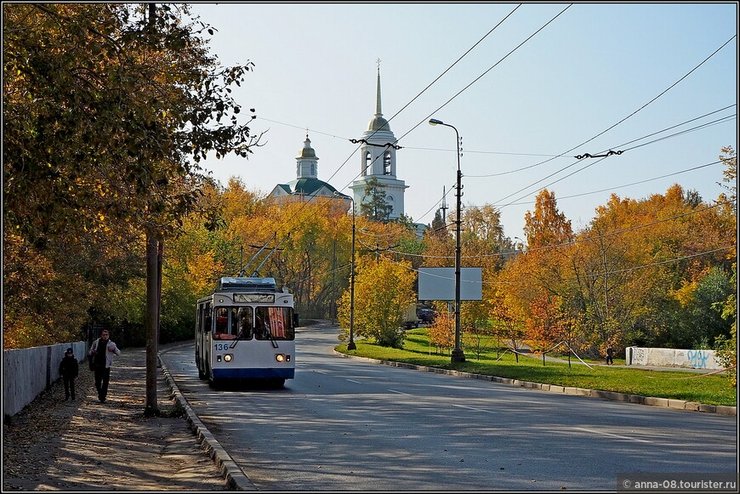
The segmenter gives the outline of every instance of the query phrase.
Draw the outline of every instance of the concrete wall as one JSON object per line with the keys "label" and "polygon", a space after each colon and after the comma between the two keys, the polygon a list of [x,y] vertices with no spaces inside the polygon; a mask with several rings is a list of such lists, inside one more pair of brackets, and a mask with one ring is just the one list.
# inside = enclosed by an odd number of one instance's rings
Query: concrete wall
{"label": "concrete wall", "polygon": [[723,366],[715,359],[715,350],[694,350],[676,349],[656,348],[626,347],[626,365],[647,366],[677,367],[716,370],[723,369]]}
{"label": "concrete wall", "polygon": [[67,348],[72,347],[76,358],[80,361],[80,372],[88,371],[86,359],[87,351],[87,343],[83,341],[71,343],[66,343],[22,349],[3,350],[3,407],[5,416],[12,416],[20,411],[60,377],[58,370],[61,361]]}

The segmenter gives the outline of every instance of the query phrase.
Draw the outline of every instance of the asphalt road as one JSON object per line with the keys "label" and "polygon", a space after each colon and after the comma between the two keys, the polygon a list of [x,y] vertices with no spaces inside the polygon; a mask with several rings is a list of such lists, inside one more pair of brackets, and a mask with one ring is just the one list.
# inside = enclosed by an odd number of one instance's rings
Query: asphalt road
{"label": "asphalt road", "polygon": [[296,377],[279,390],[243,389],[215,391],[197,377],[192,345],[167,351],[161,355],[184,396],[207,428],[260,490],[561,490],[617,490],[617,477],[637,473],[724,473],[737,471],[737,419],[732,417],[550,393],[483,381],[392,367],[336,355],[331,349],[337,344],[337,329],[323,325],[299,329],[296,339]]}

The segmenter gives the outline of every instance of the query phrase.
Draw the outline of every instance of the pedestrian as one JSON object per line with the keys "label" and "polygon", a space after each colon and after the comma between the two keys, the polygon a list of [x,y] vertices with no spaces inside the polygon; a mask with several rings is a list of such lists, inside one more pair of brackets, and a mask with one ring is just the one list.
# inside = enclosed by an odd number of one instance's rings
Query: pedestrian
{"label": "pedestrian", "polygon": [[608,347],[606,351],[607,356],[606,357],[606,361],[607,365],[612,365],[613,363],[613,349],[610,347]]}
{"label": "pedestrian", "polygon": [[100,403],[105,403],[107,395],[110,378],[111,367],[113,360],[113,355],[122,355],[116,344],[110,340],[108,329],[103,329],[99,338],[94,341],[90,349],[88,357],[92,360],[95,377],[95,384]]}
{"label": "pedestrian", "polygon": [[75,400],[75,380],[78,376],[79,368],[78,362],[74,355],[72,347],[66,349],[66,351],[64,356],[59,365],[59,373],[62,377],[65,391],[65,401],[70,399]]}

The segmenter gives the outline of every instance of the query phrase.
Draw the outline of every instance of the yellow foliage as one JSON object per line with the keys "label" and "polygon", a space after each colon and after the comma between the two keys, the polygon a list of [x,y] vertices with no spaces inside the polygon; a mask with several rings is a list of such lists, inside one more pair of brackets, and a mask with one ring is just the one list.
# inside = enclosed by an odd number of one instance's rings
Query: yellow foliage
{"label": "yellow foliage", "polygon": [[[405,261],[397,262],[381,258],[377,260],[369,258],[358,264],[355,285],[354,329],[356,335],[375,339],[380,345],[387,344],[394,345],[403,339],[401,329],[404,308],[416,301],[413,287],[415,272],[411,270],[411,264]],[[349,327],[350,307],[349,290],[343,294],[338,310],[339,323],[344,327]]]}
{"label": "yellow foliage", "polygon": [[455,326],[454,313],[438,312],[433,323],[428,330],[431,344],[439,348],[450,349],[454,347],[455,337]]}
{"label": "yellow foliage", "polygon": [[682,280],[682,286],[678,289],[671,291],[671,294],[675,300],[676,299],[683,308],[687,307],[694,297],[694,293],[695,293],[698,286],[698,281],[692,281]]}
{"label": "yellow foliage", "polygon": [[212,288],[214,281],[217,278],[223,273],[224,269],[223,265],[215,259],[213,251],[209,251],[204,253],[193,254],[190,258],[187,265],[187,273],[186,278],[191,284],[197,293],[203,293]]}

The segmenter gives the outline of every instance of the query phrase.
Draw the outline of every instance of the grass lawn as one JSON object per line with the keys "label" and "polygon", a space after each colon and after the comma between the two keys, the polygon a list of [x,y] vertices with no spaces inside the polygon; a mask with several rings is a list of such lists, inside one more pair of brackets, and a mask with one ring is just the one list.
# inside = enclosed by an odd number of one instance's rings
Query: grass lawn
{"label": "grass lawn", "polygon": [[364,340],[355,340],[357,350],[347,351],[345,343],[336,347],[337,352],[382,360],[404,362],[414,364],[522,380],[526,381],[609,391],[646,396],[677,399],[713,405],[736,406],[736,393],[726,377],[720,374],[709,375],[682,371],[658,371],[619,366],[625,362],[615,359],[615,366],[600,365],[589,362],[590,368],[572,357],[572,365],[548,362],[544,366],[540,357],[519,356],[518,362],[511,352],[485,348],[479,354],[471,348],[465,349],[466,362],[451,364],[449,353],[439,354],[434,347],[430,347],[425,328],[406,332],[404,350],[382,347]]}

